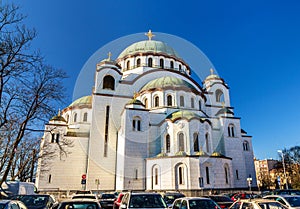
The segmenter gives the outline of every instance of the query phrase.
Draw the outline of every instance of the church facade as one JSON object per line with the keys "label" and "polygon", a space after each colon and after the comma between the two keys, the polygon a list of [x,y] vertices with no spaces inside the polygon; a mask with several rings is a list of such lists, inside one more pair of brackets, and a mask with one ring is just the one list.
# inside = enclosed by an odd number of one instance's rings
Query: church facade
{"label": "church facade", "polygon": [[[59,151],[60,144],[67,141],[73,145],[65,148],[64,156],[58,154],[46,160],[40,159],[37,171],[36,184],[39,190],[44,191],[56,189],[61,190],[77,190],[81,189],[113,191],[134,190],[153,190],[157,191],[168,190],[195,191],[203,189],[221,189],[248,188],[247,178],[252,177],[252,184],[256,186],[252,138],[241,127],[240,122],[241,118],[234,115],[234,109],[231,105],[229,88],[225,81],[211,70],[211,74],[205,79],[201,85],[192,78],[190,66],[178,54],[174,49],[162,41],[152,40],[152,34],[148,33],[149,40],[141,41],[132,44],[123,50],[116,60],[106,59],[97,64],[95,71],[95,83],[92,94],[78,99],[68,106],[46,124],[40,152]],[[86,180],[82,182],[82,175],[86,175]],[[47,163],[47,169],[42,168]]]}

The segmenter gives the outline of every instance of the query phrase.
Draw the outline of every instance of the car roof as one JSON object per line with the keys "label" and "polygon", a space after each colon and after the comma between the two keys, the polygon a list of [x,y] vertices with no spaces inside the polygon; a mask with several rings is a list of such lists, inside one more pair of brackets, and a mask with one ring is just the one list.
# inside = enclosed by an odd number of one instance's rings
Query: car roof
{"label": "car roof", "polygon": [[81,198],[83,199],[70,199],[61,201],[61,203],[76,202],[94,202],[99,203],[99,201],[95,199],[87,199]]}
{"label": "car roof", "polygon": [[300,197],[300,195],[296,195],[284,194],[278,194],[274,195],[267,195],[263,197]]}
{"label": "car roof", "polygon": [[261,198],[256,198],[252,199],[240,199],[237,201],[242,202],[277,202],[274,200],[267,199]]}
{"label": "car roof", "polygon": [[176,199],[177,200],[212,200],[210,198],[204,197],[183,197]]}

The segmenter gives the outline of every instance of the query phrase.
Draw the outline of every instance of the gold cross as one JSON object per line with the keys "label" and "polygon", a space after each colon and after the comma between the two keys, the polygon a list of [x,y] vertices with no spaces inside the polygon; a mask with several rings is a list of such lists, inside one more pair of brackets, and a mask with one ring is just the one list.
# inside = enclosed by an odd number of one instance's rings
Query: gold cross
{"label": "gold cross", "polygon": [[147,34],[146,32],[145,35],[148,36],[148,39],[151,40],[153,36],[154,37],[155,36],[150,29]]}
{"label": "gold cross", "polygon": [[108,54],[108,61],[112,60],[111,59],[111,57],[112,53],[110,51]]}
{"label": "gold cross", "polygon": [[210,72],[212,76],[214,73],[214,71],[211,67]]}

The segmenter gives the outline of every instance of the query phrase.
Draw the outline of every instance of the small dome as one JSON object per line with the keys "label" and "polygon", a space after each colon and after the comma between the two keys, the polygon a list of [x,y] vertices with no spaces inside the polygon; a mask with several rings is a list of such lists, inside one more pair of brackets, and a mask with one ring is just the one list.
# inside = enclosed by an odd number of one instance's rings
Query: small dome
{"label": "small dome", "polygon": [[137,105],[141,105],[144,106],[144,104],[139,100],[135,98],[133,99],[132,99],[126,104],[128,105],[133,104]]}
{"label": "small dome", "polygon": [[173,121],[179,118],[187,118],[189,120],[193,118],[199,118],[201,117],[197,114],[193,112],[189,111],[184,111],[178,110],[180,111],[176,111],[167,116],[167,119],[169,119]]}
{"label": "small dome", "polygon": [[200,156],[207,156],[209,155],[202,150],[201,150],[197,152],[196,151],[195,155]]}
{"label": "small dome", "polygon": [[226,157],[219,152],[215,151],[216,152],[213,152],[211,156],[218,157]]}
{"label": "small dome", "polygon": [[67,122],[64,118],[64,117],[60,115],[57,115],[53,117],[49,120],[52,121],[56,121]]}
{"label": "small dome", "polygon": [[176,77],[166,76],[164,77],[158,78],[147,83],[146,85],[142,87],[140,91],[143,91],[158,88],[163,88],[170,87],[174,88],[183,87],[198,91],[197,90],[193,85],[186,81],[182,79]]}
{"label": "small dome", "polygon": [[221,108],[216,114],[216,116],[223,114],[232,114],[233,115],[234,114],[229,108],[225,107],[223,108]]}
{"label": "small dome", "polygon": [[187,153],[183,151],[180,151],[176,153],[175,156],[187,156]]}
{"label": "small dome", "polygon": [[73,102],[68,106],[70,107],[78,106],[87,105],[91,105],[92,103],[92,97],[90,94],[89,96],[85,96],[78,99]]}
{"label": "small dome", "polygon": [[169,156],[165,153],[160,153],[156,156],[158,157],[162,157]]}
{"label": "small dome", "polygon": [[133,55],[137,53],[150,53],[148,52],[156,53],[160,53],[165,54],[170,56],[174,56],[178,58],[180,58],[178,54],[173,48],[169,46],[165,43],[160,41],[150,40],[144,40],[146,41],[142,41],[134,43],[122,51],[118,58],[122,58],[129,55]]}

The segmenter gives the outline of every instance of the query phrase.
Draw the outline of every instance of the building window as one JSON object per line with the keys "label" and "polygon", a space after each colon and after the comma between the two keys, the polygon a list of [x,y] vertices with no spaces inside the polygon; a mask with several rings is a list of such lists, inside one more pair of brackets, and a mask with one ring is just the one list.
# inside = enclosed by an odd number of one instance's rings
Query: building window
{"label": "building window", "polygon": [[170,61],[170,68],[173,69],[174,69],[174,62],[172,61]]}
{"label": "building window", "polygon": [[137,67],[140,67],[141,63],[141,59],[139,57],[137,60]]}
{"label": "building window", "polygon": [[180,63],[179,65],[179,70],[180,72],[182,67]]}
{"label": "building window", "polygon": [[210,142],[209,138],[209,134],[207,133],[206,132],[205,137],[206,151],[207,152],[209,153],[210,152],[210,148],[209,143],[210,145],[209,140]]}
{"label": "building window", "polygon": [[228,136],[231,137],[235,137],[235,128],[233,124],[230,124],[228,127]]}
{"label": "building window", "polygon": [[226,167],[224,167],[225,177],[225,182],[227,185],[229,181],[228,180],[228,168]]}
{"label": "building window", "polygon": [[166,153],[170,153],[170,136],[168,133],[166,136]]}
{"label": "building window", "polygon": [[182,133],[180,133],[178,137],[179,139],[178,138],[179,144],[179,151],[184,151],[184,134]]}
{"label": "building window", "polygon": [[169,95],[167,97],[167,106],[172,106],[172,97],[173,96]]}
{"label": "building window", "polygon": [[184,107],[184,97],[182,96],[180,96],[180,106],[183,107]]}
{"label": "building window", "polygon": [[155,168],[155,185],[158,185],[158,168]]}
{"label": "building window", "polygon": [[164,59],[160,59],[160,68],[162,68],[163,70],[164,66]]}
{"label": "building window", "polygon": [[199,107],[199,110],[202,110],[201,100],[199,100],[199,105],[198,103]]}
{"label": "building window", "polygon": [[179,181],[178,181],[180,185],[183,185],[184,183],[184,167],[183,166],[179,166],[178,171],[178,176],[179,180],[178,178]]}
{"label": "building window", "polygon": [[77,122],[77,113],[75,113],[73,117],[73,121],[74,123]]}
{"label": "building window", "polygon": [[138,180],[138,169],[135,169],[135,180]]}
{"label": "building window", "polygon": [[245,151],[249,151],[249,145],[248,141],[244,141],[243,144],[243,150]]}
{"label": "building window", "polygon": [[104,157],[107,157],[108,145],[108,134],[109,122],[109,118],[110,106],[106,106],[106,111],[105,126],[105,131],[104,146],[104,153],[103,151]]}
{"label": "building window", "polygon": [[148,109],[148,100],[149,99],[145,98],[144,103],[146,109]]}
{"label": "building window", "polygon": [[55,142],[58,143],[59,143],[60,134],[58,133],[56,134],[56,138]]}
{"label": "building window", "polygon": [[87,122],[87,118],[88,114],[86,111],[83,116],[83,122]]}
{"label": "building window", "polygon": [[206,183],[209,184],[210,184],[209,170],[209,167],[206,167]]}
{"label": "building window", "polygon": [[51,136],[51,143],[54,143],[55,141],[55,133],[52,133]]}
{"label": "building window", "polygon": [[148,67],[152,67],[153,66],[153,62],[152,58],[148,58]]}
{"label": "building window", "polygon": [[127,70],[131,69],[130,68],[130,61],[128,59],[126,66]]}
{"label": "building window", "polygon": [[154,105],[155,107],[159,107],[159,98],[160,97],[156,96],[154,98]]}
{"label": "building window", "polygon": [[111,76],[110,75],[106,75],[103,79],[103,89],[107,89],[114,90],[115,88],[115,79]]}
{"label": "building window", "polygon": [[236,172],[236,179],[239,180],[239,174],[237,169]]}
{"label": "building window", "polygon": [[194,108],[194,98],[191,98],[191,108]]}
{"label": "building window", "polygon": [[193,136],[194,151],[195,152],[199,152],[199,144],[198,133],[194,133]]}
{"label": "building window", "polygon": [[223,90],[217,89],[215,93],[216,98],[216,102],[224,102],[224,95],[222,91]]}
{"label": "building window", "polygon": [[48,177],[48,183],[51,183],[52,178],[51,173]]}
{"label": "building window", "polygon": [[69,113],[68,115],[67,113],[66,118],[67,124],[69,121]]}
{"label": "building window", "polygon": [[133,120],[133,131],[141,131],[141,119],[139,117],[135,117]]}

